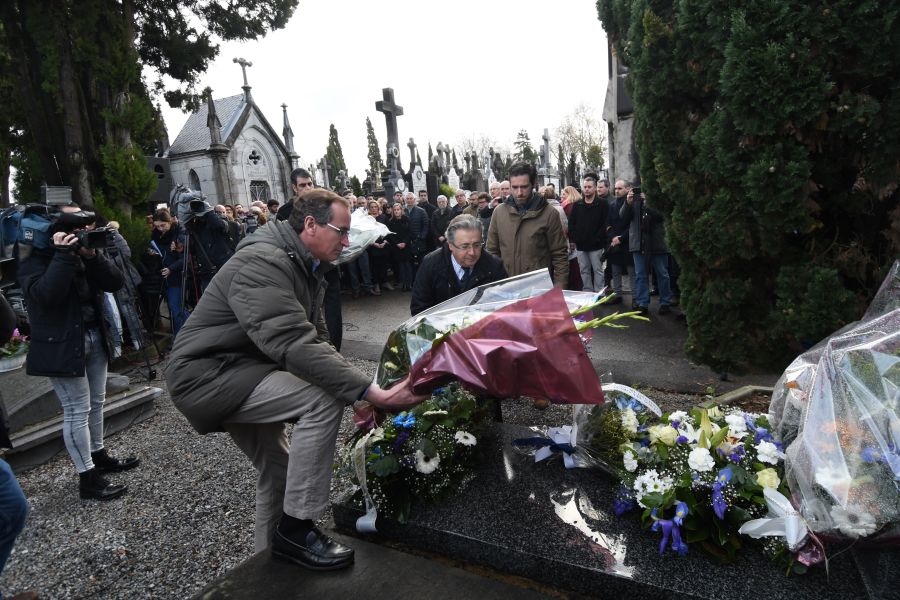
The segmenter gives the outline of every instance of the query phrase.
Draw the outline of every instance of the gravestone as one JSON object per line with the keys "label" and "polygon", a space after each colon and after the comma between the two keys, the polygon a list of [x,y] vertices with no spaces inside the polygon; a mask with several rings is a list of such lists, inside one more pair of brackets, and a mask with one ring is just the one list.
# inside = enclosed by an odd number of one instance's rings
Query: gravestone
{"label": "gravestone", "polygon": [[436,202],[437,196],[441,194],[440,187],[440,180],[439,176],[428,172],[425,176],[427,193],[430,201]]}
{"label": "gravestone", "polygon": [[[366,537],[373,541],[397,543],[468,564],[477,565],[592,597],[617,598],[691,598],[717,600],[763,595],[767,598],[789,598],[793,600],[830,600],[862,597],[866,588],[849,552],[831,557],[828,575],[823,568],[813,568],[806,575],[789,577],[749,542],[734,564],[720,564],[694,545],[685,557],[658,553],[660,534],[642,528],[636,513],[617,517],[611,509],[619,484],[596,470],[566,469],[558,458],[538,462],[511,449],[511,440],[535,435],[529,428],[498,423],[493,434],[477,441],[482,458],[469,485],[435,506],[414,506],[407,525],[383,518],[378,519],[378,533]],[[337,529],[354,535],[356,519],[363,514],[361,499],[355,491],[346,491],[332,508]]]}
{"label": "gravestone", "polygon": [[455,190],[460,189],[460,178],[455,168],[451,167],[447,175],[447,182],[449,186]]}
{"label": "gravestone", "polygon": [[[418,198],[418,193],[423,190],[428,191],[428,188],[425,173],[420,165],[416,164],[410,173],[411,181],[411,188]],[[431,199],[431,194],[429,193],[429,199]]]}

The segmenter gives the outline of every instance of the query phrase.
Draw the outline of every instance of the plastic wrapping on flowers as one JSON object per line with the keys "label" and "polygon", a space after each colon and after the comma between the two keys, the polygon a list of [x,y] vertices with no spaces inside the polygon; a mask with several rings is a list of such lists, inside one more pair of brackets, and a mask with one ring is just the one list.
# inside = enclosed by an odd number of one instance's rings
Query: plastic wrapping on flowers
{"label": "plastic wrapping on flowers", "polygon": [[365,446],[365,485],[379,512],[401,522],[406,522],[414,502],[433,503],[460,490],[473,474],[473,467],[478,456],[478,444],[489,430],[493,408],[490,400],[478,399],[457,384],[452,384],[436,390],[430,398],[410,411],[387,417],[381,424],[366,435],[360,429],[342,452],[341,467],[349,470],[355,483],[361,483],[353,467],[351,448],[362,440]]}
{"label": "plastic wrapping on flowers", "polygon": [[[375,378],[379,386],[388,387],[408,375],[411,365],[421,358],[432,347],[433,343],[480,320],[488,315],[517,301],[537,296],[550,290],[554,285],[546,269],[487,284],[467,291],[412,317],[397,328],[390,334],[381,355]],[[563,291],[566,303],[572,310],[596,301],[597,295],[590,292]]]}
{"label": "plastic wrapping on flowers", "polygon": [[356,258],[379,238],[392,234],[385,224],[378,222],[374,217],[355,210],[351,214],[351,221],[349,235],[349,245],[343,249],[335,263],[339,265],[352,261]]}
{"label": "plastic wrapping on flowers", "polygon": [[793,502],[811,530],[827,537],[853,538],[878,538],[872,541],[897,543],[900,539],[900,482],[900,420],[897,413],[900,400],[900,263],[896,263],[862,320],[844,328],[795,360],[784,373],[776,385],[769,411],[777,436],[786,446],[786,471]]}

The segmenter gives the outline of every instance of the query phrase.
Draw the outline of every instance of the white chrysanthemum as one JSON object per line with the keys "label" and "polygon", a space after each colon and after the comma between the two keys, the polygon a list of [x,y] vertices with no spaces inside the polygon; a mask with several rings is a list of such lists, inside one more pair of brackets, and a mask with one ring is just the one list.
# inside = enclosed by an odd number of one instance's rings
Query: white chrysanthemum
{"label": "white chrysanthemum", "polygon": [[878,526],[873,515],[856,506],[848,506],[846,509],[840,506],[834,506],[831,510],[831,516],[836,527],[846,536],[856,538],[868,536],[877,530]]}
{"label": "white chrysanthemum", "polygon": [[755,448],[757,452],[757,458],[762,462],[777,465],[779,461],[784,459],[785,457],[784,453],[778,449],[774,443],[766,441],[761,441]]}
{"label": "white chrysanthemum", "polygon": [[742,413],[733,413],[726,416],[725,420],[728,425],[731,436],[738,438],[743,437],[747,432],[745,419]]}
{"label": "white chrysanthemum", "polygon": [[642,501],[643,496],[650,493],[664,493],[671,489],[673,484],[671,477],[660,477],[656,470],[651,469],[637,477],[632,488],[636,491],[635,495],[638,500],[639,505],[646,508]]}
{"label": "white chrysanthemum", "polygon": [[668,420],[671,422],[679,421],[677,422],[683,422],[687,419],[688,415],[685,411],[674,411],[669,415]]}
{"label": "white chrysanthemum", "polygon": [[423,474],[430,474],[436,470],[439,466],[440,461],[440,457],[437,453],[433,458],[428,458],[421,450],[417,450],[415,454],[415,460],[416,462],[415,467],[417,471]]}
{"label": "white chrysanthemum", "polygon": [[688,464],[691,469],[700,472],[707,472],[712,470],[715,466],[715,462],[708,449],[700,447],[691,451],[688,458]]}
{"label": "white chrysanthemum", "polygon": [[442,415],[446,415],[449,413],[445,410],[430,410],[423,413],[422,412],[422,416],[431,416]]}
{"label": "white chrysanthemum", "polygon": [[455,441],[460,444],[466,446],[474,446],[477,444],[477,440],[473,434],[463,431],[457,431],[454,437]]}
{"label": "white chrysanthemum", "polygon": [[629,472],[633,472],[638,468],[638,463],[633,452],[629,450],[624,453],[623,460],[625,469]]}
{"label": "white chrysanthemum", "polygon": [[621,422],[624,429],[632,434],[637,433],[639,423],[635,412],[629,408],[625,408],[621,413]]}

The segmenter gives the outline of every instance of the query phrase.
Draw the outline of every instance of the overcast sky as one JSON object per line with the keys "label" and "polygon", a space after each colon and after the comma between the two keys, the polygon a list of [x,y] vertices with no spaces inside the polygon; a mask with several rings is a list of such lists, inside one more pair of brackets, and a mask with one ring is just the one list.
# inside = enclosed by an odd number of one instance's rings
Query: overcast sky
{"label": "overcast sky", "polygon": [[[428,141],[458,144],[464,139],[485,136],[510,149],[519,129],[526,128],[536,149],[544,128],[552,131],[580,102],[591,106],[600,119],[608,74],[606,40],[593,0],[455,0],[446,4],[427,0],[388,0],[376,3],[365,0],[302,0],[286,28],[253,42],[222,44],[219,56],[202,79],[199,88],[212,87],[215,99],[241,93],[241,69],[232,59],[240,56],[254,63],[247,71],[253,98],[279,134],[282,128],[282,103],[286,103],[302,166],[315,162],[325,153],[330,123],[335,124],[350,173],[364,179],[367,160],[365,117],[371,118],[384,157],[386,142],[385,117],[374,109],[384,87],[392,87],[405,114],[397,119],[403,166],[409,163],[408,138],[414,137],[423,161],[427,161]],[[172,142],[189,115],[163,105],[163,115]]]}

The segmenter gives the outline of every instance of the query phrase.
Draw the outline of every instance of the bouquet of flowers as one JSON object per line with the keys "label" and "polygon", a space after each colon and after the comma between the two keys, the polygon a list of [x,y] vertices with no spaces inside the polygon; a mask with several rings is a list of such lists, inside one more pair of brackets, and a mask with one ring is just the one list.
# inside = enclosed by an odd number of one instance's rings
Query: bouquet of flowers
{"label": "bouquet of flowers", "polygon": [[27,352],[29,343],[27,336],[23,336],[18,329],[14,329],[11,339],[5,344],[0,347],[0,357],[9,358],[23,355]]}
{"label": "bouquet of flowers", "polygon": [[786,477],[793,505],[805,527],[820,540],[819,552],[812,551],[799,557],[808,565],[824,560],[824,543],[864,539],[870,542],[894,545],[900,540],[900,495],[897,490],[900,479],[900,394],[900,263],[896,263],[861,321],[847,326],[796,359],[788,368],[776,384],[769,410],[776,437],[786,445]]}
{"label": "bouquet of flowers", "polygon": [[[621,420],[613,426],[629,433],[630,440],[620,445],[620,458],[616,467],[621,476],[621,486],[613,506],[617,516],[638,507],[642,509],[643,525],[661,534],[660,554],[669,549],[683,556],[691,544],[696,544],[723,561],[732,560],[741,545],[739,531],[744,524],[765,514],[769,492],[788,493],[783,468],[784,453],[781,444],[774,439],[766,416],[741,412],[737,409],[695,408],[690,412],[676,411],[656,419],[647,411],[635,412],[630,406],[618,411]],[[776,541],[769,543],[768,550],[773,554],[785,553],[784,543]]]}
{"label": "bouquet of flowers", "polygon": [[351,476],[362,490],[368,514],[360,519],[356,527],[361,531],[373,531],[378,510],[402,523],[407,520],[412,505],[415,501],[431,503],[459,490],[471,475],[478,442],[490,426],[492,408],[489,401],[480,401],[456,383],[434,390],[432,397],[411,410],[387,418],[369,431],[358,430],[349,443],[350,450],[344,452],[343,463],[352,467]]}
{"label": "bouquet of flowers", "polygon": [[450,381],[458,380],[471,390],[500,398],[527,396],[545,397],[560,403],[603,403],[603,396],[599,380],[587,354],[583,333],[600,326],[623,327],[614,322],[625,317],[640,318],[637,313],[614,314],[600,319],[589,319],[591,309],[607,300],[592,293],[562,291],[554,287],[547,272],[542,270],[476,288],[415,316],[391,333],[383,351],[376,375],[377,383],[385,388],[409,374],[413,389],[421,394]]}
{"label": "bouquet of flowers", "polygon": [[334,264],[341,264],[348,263],[356,258],[379,238],[393,234],[385,225],[379,222],[373,217],[360,211],[354,210],[351,214],[351,219],[348,246],[344,248]]}

